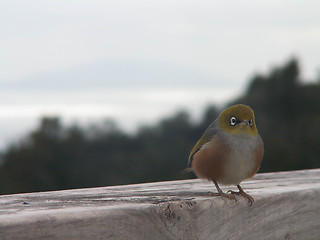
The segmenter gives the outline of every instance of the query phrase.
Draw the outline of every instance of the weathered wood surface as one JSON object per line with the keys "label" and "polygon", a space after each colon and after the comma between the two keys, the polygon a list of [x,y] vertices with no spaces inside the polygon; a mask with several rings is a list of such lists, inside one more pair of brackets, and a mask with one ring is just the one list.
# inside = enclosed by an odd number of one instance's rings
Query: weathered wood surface
{"label": "weathered wood surface", "polygon": [[[212,197],[209,191],[216,191],[212,183],[200,180],[187,180],[85,189],[9,195],[0,196],[0,240],[13,239],[69,239],[85,240],[104,239],[191,239],[287,239],[320,239],[320,169],[313,170],[259,174],[254,179],[242,183],[243,188],[254,197],[255,201],[251,207],[245,199],[237,196],[238,202],[218,197]],[[231,188],[223,187],[224,192]]]}

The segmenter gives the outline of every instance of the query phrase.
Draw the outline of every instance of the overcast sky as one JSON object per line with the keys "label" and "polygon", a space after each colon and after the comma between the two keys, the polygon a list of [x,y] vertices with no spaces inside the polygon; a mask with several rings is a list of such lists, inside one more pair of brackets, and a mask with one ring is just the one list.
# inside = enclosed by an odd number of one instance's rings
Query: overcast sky
{"label": "overcast sky", "polygon": [[[244,82],[256,71],[264,71],[294,55],[301,59],[304,75],[309,78],[314,77],[319,66],[320,18],[320,2],[316,0],[303,1],[293,0],[264,0],[260,1],[248,0],[243,1],[231,0],[226,1],[204,0],[191,1],[181,0],[81,0],[57,0],[53,1],[33,0],[0,0],[0,27],[1,31],[0,48],[0,83],[21,83],[46,77],[58,76],[56,82],[64,76],[78,78],[77,72],[83,68],[88,72],[81,81],[94,83],[97,75],[100,82],[103,77],[106,83],[114,84],[118,78],[130,78],[132,82],[136,81],[140,84],[175,84],[175,78],[181,85],[181,79],[190,74],[194,77],[193,84],[205,84],[221,82],[235,83]],[[99,76],[96,71],[107,76]],[[91,74],[95,77],[90,79]]]}
{"label": "overcast sky", "polygon": [[316,0],[259,0],[230,0],[226,1],[208,0],[62,0],[47,1],[39,0],[0,0],[0,130],[10,136],[10,126],[16,131],[20,128],[26,129],[25,124],[45,114],[57,114],[63,116],[91,116],[114,117],[125,123],[127,118],[139,120],[143,117],[156,119],[167,110],[183,107],[199,111],[200,107],[211,102],[222,102],[235,96],[243,90],[251,76],[257,72],[267,73],[272,67],[282,64],[294,55],[300,60],[304,79],[315,79],[320,68],[320,13],[320,1]]}

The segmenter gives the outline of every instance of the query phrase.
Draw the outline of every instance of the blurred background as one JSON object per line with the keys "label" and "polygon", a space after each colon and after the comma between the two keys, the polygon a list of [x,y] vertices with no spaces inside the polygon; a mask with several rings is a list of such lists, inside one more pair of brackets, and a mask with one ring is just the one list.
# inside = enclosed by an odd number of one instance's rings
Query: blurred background
{"label": "blurred background", "polygon": [[313,0],[306,2],[287,0],[280,1],[268,0],[257,1],[167,0],[122,0],[44,1],[0,0],[0,194],[102,186],[190,178],[193,174],[181,175],[180,171],[186,167],[188,155],[193,145],[222,109],[234,103],[248,104],[255,110],[258,129],[265,143],[265,155],[260,172],[320,168],[320,2]]}

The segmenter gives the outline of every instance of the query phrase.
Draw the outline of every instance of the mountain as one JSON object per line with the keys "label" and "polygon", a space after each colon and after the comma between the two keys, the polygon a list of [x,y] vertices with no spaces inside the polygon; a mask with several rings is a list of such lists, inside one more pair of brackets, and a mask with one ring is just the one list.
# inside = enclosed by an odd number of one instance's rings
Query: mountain
{"label": "mountain", "polygon": [[5,89],[9,88],[20,89],[67,89],[98,87],[104,88],[117,87],[172,87],[185,87],[228,86],[235,83],[230,82],[218,76],[210,76],[200,71],[183,66],[175,65],[167,63],[149,62],[119,62],[101,61],[54,72],[48,72],[32,76],[28,78],[10,82],[4,82],[0,83],[0,88]]}

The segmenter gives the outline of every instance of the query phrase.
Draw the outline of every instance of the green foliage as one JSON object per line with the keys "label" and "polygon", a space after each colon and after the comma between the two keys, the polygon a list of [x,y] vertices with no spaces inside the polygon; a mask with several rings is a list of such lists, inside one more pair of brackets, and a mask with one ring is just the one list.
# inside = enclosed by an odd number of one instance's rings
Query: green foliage
{"label": "green foliage", "polygon": [[[43,118],[39,127],[21,142],[10,147],[1,154],[0,177],[0,194],[23,192],[52,190],[144,182],[179,179],[192,176],[181,175],[180,171],[186,167],[189,151],[208,126],[217,116],[220,110],[211,105],[205,112],[202,120],[198,123],[193,123],[188,113],[180,112],[169,118],[164,119],[154,126],[150,127],[143,127],[134,135],[130,135],[119,130],[114,122],[108,121],[101,125],[94,125],[88,128],[81,128],[77,126],[66,127],[61,124],[59,118]],[[299,68],[297,60],[293,59],[281,68],[274,69],[268,76],[257,75],[252,79],[245,95],[231,104],[242,103],[250,105],[255,111],[258,128],[265,144],[265,155],[261,169],[262,172],[271,171],[290,170],[320,167],[320,126],[320,82],[312,84],[302,84],[299,78]]]}
{"label": "green foliage", "polygon": [[175,116],[163,120],[157,125],[153,127],[142,127],[135,136],[128,135],[117,129],[115,124],[109,122],[104,125],[84,129],[74,126],[67,128],[61,125],[58,118],[43,118],[41,124],[37,130],[29,135],[25,140],[18,145],[11,146],[2,156],[4,162],[0,169],[0,190],[2,194],[11,193],[75,188],[144,182],[185,178],[179,173],[186,165],[188,153],[196,136],[200,136],[202,129],[196,128],[191,122],[187,113],[179,112]]}

